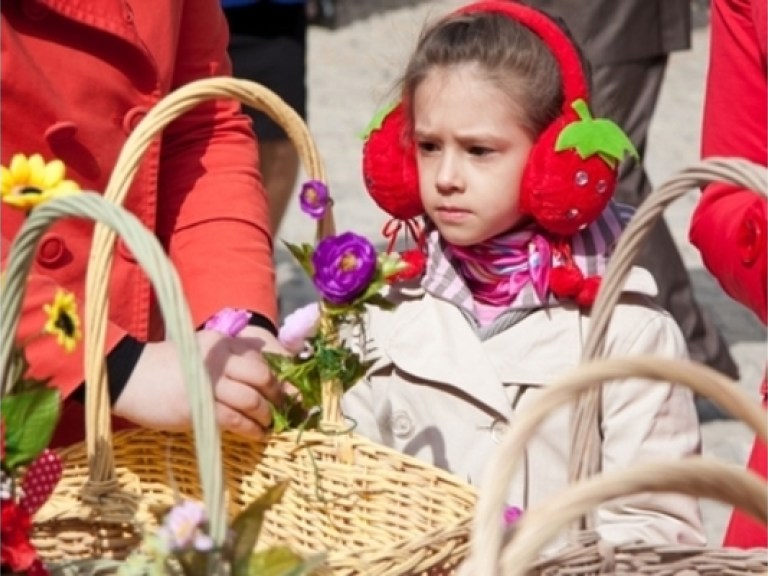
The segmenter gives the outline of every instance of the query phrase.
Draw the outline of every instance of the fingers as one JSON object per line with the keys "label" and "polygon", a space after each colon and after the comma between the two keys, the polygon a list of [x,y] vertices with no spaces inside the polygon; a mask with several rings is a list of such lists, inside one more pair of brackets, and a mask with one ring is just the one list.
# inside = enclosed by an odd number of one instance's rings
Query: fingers
{"label": "fingers", "polygon": [[280,386],[266,363],[259,353],[249,348],[241,349],[242,343],[235,342],[231,345],[234,353],[228,357],[224,366],[224,375],[233,380],[252,387],[274,404],[279,403],[282,399],[282,391]]}
{"label": "fingers", "polygon": [[268,402],[258,390],[244,383],[225,377],[216,382],[214,393],[217,403],[237,412],[266,430],[271,424],[271,413]]}
{"label": "fingers", "polygon": [[245,416],[240,412],[225,405],[217,402],[216,407],[216,418],[219,425],[222,429],[227,430],[240,435],[259,439],[266,436],[268,428],[262,426],[253,420]]}

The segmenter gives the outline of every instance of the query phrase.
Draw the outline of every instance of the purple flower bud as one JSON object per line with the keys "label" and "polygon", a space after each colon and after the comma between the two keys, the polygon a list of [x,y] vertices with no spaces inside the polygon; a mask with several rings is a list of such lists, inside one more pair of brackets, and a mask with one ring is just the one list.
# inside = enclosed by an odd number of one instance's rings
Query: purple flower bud
{"label": "purple flower bud", "polygon": [[209,536],[203,533],[201,529],[206,520],[205,511],[201,503],[186,500],[172,508],[166,517],[163,525],[159,531],[159,535],[172,551],[183,550],[191,548],[201,551],[207,551],[212,548],[213,542]]}
{"label": "purple flower bud", "polygon": [[317,220],[321,219],[325,214],[331,202],[330,196],[327,186],[323,183],[317,180],[309,180],[303,184],[300,194],[300,202],[301,210],[313,218]]}
{"label": "purple flower bud", "polygon": [[503,518],[504,527],[508,527],[516,523],[522,515],[522,511],[519,507],[515,506],[507,506],[504,511]]}
{"label": "purple flower bud", "polygon": [[312,256],[312,261],[315,269],[314,284],[324,299],[334,304],[343,305],[351,302],[365,290],[374,276],[377,263],[377,254],[373,245],[365,238],[349,231],[339,235],[325,238],[319,242]]}

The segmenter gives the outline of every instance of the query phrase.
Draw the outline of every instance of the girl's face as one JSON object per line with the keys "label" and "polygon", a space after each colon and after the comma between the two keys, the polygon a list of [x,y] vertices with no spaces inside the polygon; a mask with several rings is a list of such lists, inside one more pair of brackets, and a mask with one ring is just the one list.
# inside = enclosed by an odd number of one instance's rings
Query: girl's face
{"label": "girl's face", "polygon": [[507,231],[520,222],[519,189],[522,175],[533,141],[523,128],[508,95],[480,73],[476,65],[464,64],[450,68],[433,68],[415,90],[413,102],[414,132],[416,144],[421,198],[427,214],[447,241],[458,246],[474,245]]}

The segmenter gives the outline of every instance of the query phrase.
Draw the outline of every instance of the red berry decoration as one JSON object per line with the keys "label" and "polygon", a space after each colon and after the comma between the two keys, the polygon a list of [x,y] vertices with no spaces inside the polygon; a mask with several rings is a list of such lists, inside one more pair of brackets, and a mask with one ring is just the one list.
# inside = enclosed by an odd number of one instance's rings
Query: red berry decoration
{"label": "red berry decoration", "polygon": [[606,119],[593,119],[584,100],[578,99],[571,105],[579,119],[574,120],[565,115],[548,127],[537,141],[531,153],[522,180],[520,206],[522,212],[532,215],[543,228],[557,235],[571,236],[596,220],[611,200],[615,186],[617,166],[626,153],[638,158],[637,152],[629,139],[615,123]]}
{"label": "red berry decoration", "polygon": [[387,279],[391,283],[415,279],[423,275],[426,265],[426,257],[421,249],[410,249],[400,253],[401,259],[408,267]]}
{"label": "red berry decoration", "polygon": [[61,459],[56,453],[49,449],[45,449],[38,458],[31,463],[26,472],[22,484],[22,491],[24,495],[20,501],[20,507],[32,517],[49,498],[61,478],[63,467]]}

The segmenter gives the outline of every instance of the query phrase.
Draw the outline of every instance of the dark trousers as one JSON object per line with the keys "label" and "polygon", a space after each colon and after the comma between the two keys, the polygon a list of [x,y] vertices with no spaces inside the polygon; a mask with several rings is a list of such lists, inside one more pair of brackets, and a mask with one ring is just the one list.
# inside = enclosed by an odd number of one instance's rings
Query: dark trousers
{"label": "dark trousers", "polygon": [[[681,328],[686,340],[692,359],[710,366],[734,378],[738,378],[738,369],[722,336],[707,313],[702,310],[695,299],[689,275],[665,220],[661,219],[649,235],[636,264],[649,270],[655,278],[659,291],[657,303],[670,312]],[[593,86],[592,105],[594,115],[611,118],[623,128],[637,148],[641,158],[645,157],[648,131],[663,80],[667,62],[667,55],[655,58],[626,63],[597,66],[592,69]],[[623,165],[615,198],[620,202],[637,207],[653,190],[644,166]]]}

